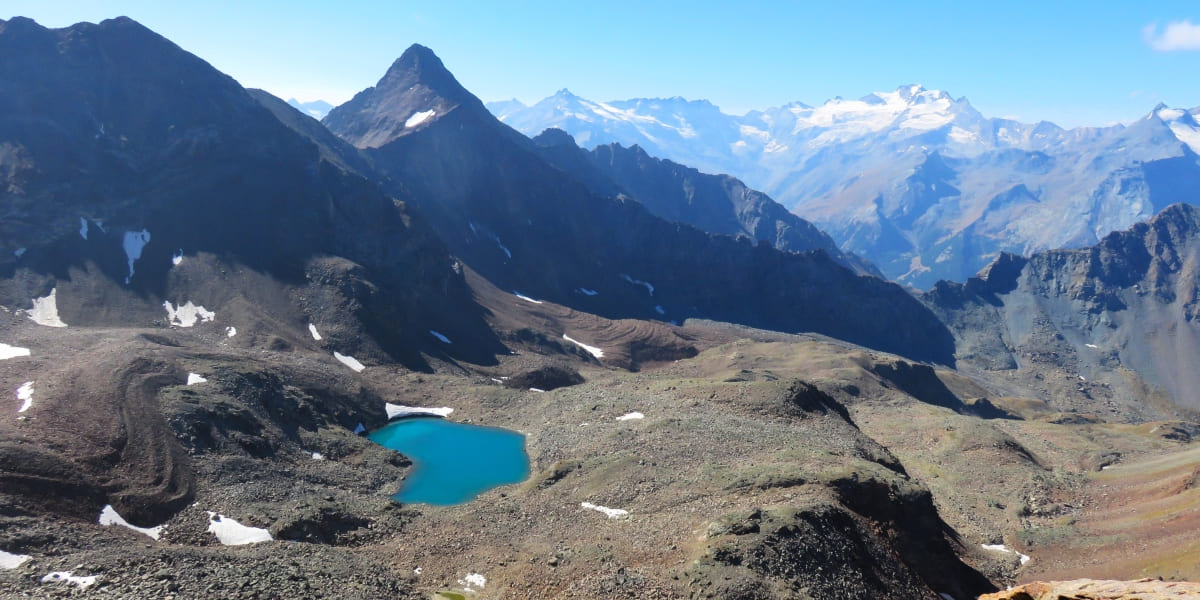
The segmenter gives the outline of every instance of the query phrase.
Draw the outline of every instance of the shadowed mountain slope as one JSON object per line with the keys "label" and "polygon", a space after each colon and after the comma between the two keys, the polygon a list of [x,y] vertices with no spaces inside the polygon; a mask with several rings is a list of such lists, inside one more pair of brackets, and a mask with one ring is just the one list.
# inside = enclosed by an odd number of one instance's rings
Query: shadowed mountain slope
{"label": "shadowed mountain slope", "polygon": [[652,318],[681,321],[690,317],[703,317],[786,331],[812,331],[921,359],[947,362],[953,351],[948,331],[923,307],[899,287],[871,277],[858,277],[823,253],[784,253],[762,244],[716,236],[654,217],[639,202],[595,196],[580,182],[542,159],[531,141],[493,118],[480,101],[460,86],[429,49],[415,45],[394,63],[377,85],[332,111],[323,122],[335,133],[366,151],[376,169],[409,191],[414,202],[456,254],[498,286],[611,318]]}
{"label": "shadowed mountain slope", "polygon": [[[306,322],[329,322],[326,343],[342,351],[427,369],[420,350],[483,361],[501,348],[482,319],[454,262],[435,235],[374,183],[344,170],[362,163],[352,152],[325,154],[284,125],[232,79],[126,17],[52,31],[22,17],[0,24],[0,168],[5,180],[0,227],[0,302],[20,309],[57,288],[58,309],[65,323],[83,325],[141,325],[172,318],[162,305],[192,302],[218,314],[214,322],[227,324],[235,309],[287,329],[262,334],[303,339]],[[425,332],[432,326],[478,342],[455,349],[442,348]]]}
{"label": "shadowed mountain slope", "polygon": [[652,157],[637,145],[627,148],[617,144],[600,145],[588,152],[579,148],[568,134],[556,129],[548,129],[532,140],[541,148],[542,157],[576,177],[598,195],[628,194],[645,206],[655,215],[669,221],[689,224],[704,231],[768,242],[777,249],[795,252],[822,250],[841,264],[861,274],[884,276],[868,261],[840,250],[832,239],[809,222],[795,215],[763,193],[749,188],[738,179],[725,175],[711,175],[673,162]]}

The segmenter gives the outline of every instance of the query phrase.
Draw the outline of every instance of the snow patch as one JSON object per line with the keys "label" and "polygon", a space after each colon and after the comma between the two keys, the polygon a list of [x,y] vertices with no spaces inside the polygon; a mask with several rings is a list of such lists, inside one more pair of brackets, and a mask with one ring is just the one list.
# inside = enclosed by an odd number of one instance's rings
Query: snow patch
{"label": "snow patch", "polygon": [[389,403],[385,403],[385,411],[389,420],[399,417],[422,416],[431,416],[446,417],[455,410],[450,407],[431,408],[400,405]]}
{"label": "snow patch", "polygon": [[451,340],[441,333],[434,330],[429,330],[429,333],[440,341],[446,344],[452,344]]}
{"label": "snow patch", "polygon": [[319,452],[315,451],[311,453],[311,458],[314,460],[319,460],[317,461],[325,460],[325,459],[324,455]]}
{"label": "snow patch", "polygon": [[173,266],[177,266],[182,262],[183,258],[183,250],[179,249],[177,253],[172,255],[172,262]]}
{"label": "snow patch", "polygon": [[16,398],[23,401],[17,412],[22,413],[26,412],[32,405],[34,390],[34,381],[27,381],[20,386],[16,391]]}
{"label": "snow patch", "polygon": [[80,226],[79,233],[83,240],[88,240],[89,227],[88,223],[86,219],[80,216]]}
{"label": "snow patch", "polygon": [[335,351],[333,354],[335,359],[357,372],[362,372],[366,367],[352,356],[344,355]]}
{"label": "snow patch", "polygon": [[129,523],[122,517],[117,512],[112,505],[106,505],[103,509],[99,516],[98,523],[103,526],[122,526],[146,535],[153,539],[158,540],[165,525],[146,528],[135,526]]}
{"label": "snow patch", "polygon": [[37,324],[50,327],[67,327],[67,324],[60,319],[57,307],[56,298],[56,288],[52,288],[48,296],[40,298],[32,299],[33,307],[26,315]]}
{"label": "snow patch", "polygon": [[226,328],[226,333],[227,337],[233,337],[237,335],[237,331],[235,327],[231,326],[230,326]]}
{"label": "snow patch", "polygon": [[764,153],[779,153],[786,152],[790,147],[775,140],[771,140],[764,148]]}
{"label": "snow patch", "polygon": [[956,126],[952,126],[948,136],[949,139],[958,143],[965,144],[974,143],[980,141],[978,135],[972,132]]}
{"label": "snow patch", "polygon": [[215,317],[215,312],[206,310],[203,306],[197,305],[190,301],[177,307],[173,307],[170,301],[164,301],[163,305],[168,313],[168,320],[171,325],[175,325],[181,327],[193,327],[198,321],[203,322],[211,322]]}
{"label": "snow patch", "polygon": [[358,434],[364,433],[366,430],[363,424],[361,422],[356,425],[356,426],[353,432],[353,433],[357,435]]}
{"label": "snow patch", "polygon": [[144,229],[141,231],[125,231],[123,244],[127,257],[129,273],[124,283],[129,284],[132,277],[135,271],[134,266],[136,261],[141,257],[143,248],[150,240],[150,233]]}
{"label": "snow patch", "polygon": [[1026,564],[1032,557],[1010,549],[1002,544],[982,544],[982,547],[986,550],[1011,554],[1016,554],[1018,557],[1021,565]]}
{"label": "snow patch", "polygon": [[587,288],[579,287],[581,288],[577,288],[577,291],[585,295],[590,296],[595,296],[599,294],[599,292],[595,290]]}
{"label": "snow patch", "polygon": [[528,389],[530,392],[541,393],[545,393],[545,389],[535,388],[537,387],[532,387]]}
{"label": "snow patch", "polygon": [[0,343],[0,360],[9,359],[22,356],[30,356],[30,350],[26,348],[17,347],[2,343]]}
{"label": "snow patch", "polygon": [[514,295],[523,300],[536,304],[542,304],[543,301],[533,299],[533,298],[526,296],[522,294],[518,291],[513,291]]}
{"label": "snow patch", "polygon": [[655,305],[654,309],[657,313],[661,315],[665,315],[666,313],[665,309],[660,305]]}
{"label": "snow patch", "polygon": [[1190,126],[1182,122],[1176,121],[1170,123],[1168,127],[1178,140],[1190,147],[1193,152],[1200,153],[1200,129]]}
{"label": "snow patch", "polygon": [[187,379],[186,385],[192,385],[209,381],[204,377],[196,373],[189,373]]}
{"label": "snow patch", "polygon": [[424,122],[435,115],[435,111],[431,109],[426,111],[416,112],[405,121],[405,128],[414,127]]}
{"label": "snow patch", "polygon": [[1088,343],[1084,345],[1089,348],[1096,349],[1098,348],[1098,345]]}
{"label": "snow patch", "polygon": [[493,239],[501,250],[505,253],[508,258],[511,259],[512,255],[511,251],[501,242],[498,236],[493,236],[492,240]]}
{"label": "snow patch", "polygon": [[941,92],[916,87],[885,93],[876,93],[863,100],[852,100],[834,99],[819,107],[813,108],[802,106],[793,107],[789,111],[797,118],[793,134],[798,134],[805,130],[820,128],[825,130],[809,143],[813,146],[822,146],[830,143],[848,140],[895,126],[905,129],[926,130],[936,129],[953,121],[952,100]]}
{"label": "snow patch", "polygon": [[593,356],[598,359],[602,358],[604,354],[602,349],[597,347],[591,346],[574,339],[565,334],[561,337],[566,340],[576,345],[590,353]]}
{"label": "snow patch", "polygon": [[16,258],[20,258],[26,253],[27,249],[28,248],[22,247],[17,249],[13,251],[13,253]]}
{"label": "snow patch", "polygon": [[484,575],[477,573],[469,573],[462,579],[458,580],[458,583],[466,587],[467,591],[474,591],[472,587],[481,589],[485,587],[487,579]]}
{"label": "snow patch", "polygon": [[322,337],[313,323],[308,323],[308,329],[310,333],[314,340],[321,341]]}
{"label": "snow patch", "polygon": [[604,514],[611,519],[617,519],[628,515],[629,511],[622,509],[618,509],[606,507],[586,502],[581,502],[581,507],[586,509],[598,511]]}
{"label": "snow patch", "polygon": [[1178,119],[1185,114],[1185,110],[1170,108],[1164,108],[1157,111],[1157,115],[1163,120],[1168,121]]}
{"label": "snow patch", "polygon": [[31,559],[31,556],[25,555],[15,554],[0,550],[0,569],[9,570],[14,569],[18,567]]}
{"label": "snow patch", "polygon": [[637,420],[644,419],[644,414],[640,412],[631,412],[621,416],[615,418],[619,421],[633,420]]}
{"label": "snow patch", "polygon": [[41,583],[64,582],[76,585],[81,590],[88,588],[96,582],[98,576],[73,576],[71,572],[68,571],[64,572],[53,572],[45,576],[41,579]]}
{"label": "snow patch", "polygon": [[259,528],[243,525],[234,519],[211,511],[206,511],[210,520],[207,531],[214,534],[223,545],[243,545],[269,541],[273,539],[267,529]]}
{"label": "snow patch", "polygon": [[650,296],[653,296],[654,292],[654,286],[648,282],[640,280],[634,279],[630,276],[626,274],[619,275],[626,281],[632,284],[637,285],[642,285],[647,289]]}

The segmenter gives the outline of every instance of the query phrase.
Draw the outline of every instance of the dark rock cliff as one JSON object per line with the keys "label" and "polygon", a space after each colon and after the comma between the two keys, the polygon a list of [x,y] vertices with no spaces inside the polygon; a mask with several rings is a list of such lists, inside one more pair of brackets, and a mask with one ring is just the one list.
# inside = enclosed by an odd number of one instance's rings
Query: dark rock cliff
{"label": "dark rock cliff", "polygon": [[1194,205],[1178,204],[1168,207],[1152,219],[1124,231],[1112,233],[1095,246],[1083,249],[1046,251],[1027,258],[1003,254],[992,265],[963,284],[940,282],[923,298],[955,330],[961,360],[992,370],[1021,369],[1046,364],[1079,373],[1080,383],[1075,391],[1092,394],[1085,383],[1096,380],[1116,391],[1125,389],[1120,373],[1132,371],[1153,389],[1160,389],[1180,407],[1190,410],[1200,409],[1194,393],[1200,379],[1191,361],[1200,347],[1200,211]]}

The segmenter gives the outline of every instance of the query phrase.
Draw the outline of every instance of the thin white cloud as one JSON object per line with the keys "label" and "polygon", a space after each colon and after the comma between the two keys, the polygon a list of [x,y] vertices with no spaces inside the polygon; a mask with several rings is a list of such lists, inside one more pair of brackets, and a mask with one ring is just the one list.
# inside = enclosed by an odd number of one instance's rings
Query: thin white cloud
{"label": "thin white cloud", "polygon": [[1194,24],[1188,19],[1180,21],[1169,22],[1160,32],[1157,23],[1148,25],[1143,28],[1143,36],[1147,44],[1153,49],[1161,52],[1184,51],[1193,51],[1200,50],[1200,25]]}

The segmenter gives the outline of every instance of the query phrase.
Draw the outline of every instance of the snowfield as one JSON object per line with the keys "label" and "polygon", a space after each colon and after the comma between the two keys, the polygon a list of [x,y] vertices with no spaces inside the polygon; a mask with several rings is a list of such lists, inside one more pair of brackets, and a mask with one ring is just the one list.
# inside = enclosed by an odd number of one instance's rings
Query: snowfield
{"label": "snowfield", "polygon": [[98,523],[103,526],[119,526],[127,528],[143,534],[155,540],[159,539],[165,525],[161,525],[147,528],[135,526],[127,522],[115,509],[112,505],[106,505],[100,514]]}
{"label": "snowfield", "polygon": [[407,119],[405,123],[405,127],[408,128],[414,127],[424,122],[435,115],[435,111],[431,109],[424,111],[416,112]]}
{"label": "snowfield", "polygon": [[207,531],[214,534],[223,545],[243,545],[264,542],[274,540],[268,531],[269,530],[242,525],[234,519],[211,511],[206,511],[210,520]]}
{"label": "snowfield", "polygon": [[16,391],[16,398],[23,401],[17,413],[22,413],[27,411],[32,406],[34,390],[34,381],[27,381],[20,386]]}
{"label": "snowfield", "polygon": [[52,572],[41,578],[41,583],[64,582],[76,585],[80,590],[84,590],[97,582],[97,576],[73,576],[72,572],[69,571]]}
{"label": "snowfield", "polygon": [[198,322],[212,322],[217,314],[215,312],[206,310],[203,306],[197,305],[190,301],[175,308],[170,301],[164,301],[163,305],[168,314],[168,321],[173,325],[181,327],[192,327]]}
{"label": "snowfield", "polygon": [[446,417],[455,410],[449,407],[431,408],[400,405],[389,403],[385,403],[385,411],[389,420],[400,417],[421,416],[431,416]]}
{"label": "snowfield", "polygon": [[131,279],[135,272],[135,262],[140,259],[145,245],[149,242],[151,237],[147,229],[140,231],[130,231],[125,233],[123,242],[123,246],[127,257],[128,269],[128,275],[125,280],[126,285],[130,283]]}
{"label": "snowfield", "polygon": [[47,296],[40,298],[34,298],[32,301],[33,307],[26,315],[37,324],[50,327],[67,327],[67,324],[60,319],[57,307],[56,294],[56,288],[53,288]]}
{"label": "snowfield", "polygon": [[604,354],[603,350],[597,347],[588,345],[572,338],[565,334],[564,333],[563,338],[588,352],[597,359],[603,358]]}
{"label": "snowfield", "polygon": [[9,359],[24,356],[30,356],[30,350],[26,348],[11,346],[0,342],[0,360]]}
{"label": "snowfield", "polygon": [[352,356],[344,355],[335,351],[333,354],[336,360],[350,368],[356,372],[360,372],[366,369],[364,365]]}
{"label": "snowfield", "polygon": [[17,568],[18,567],[31,559],[31,556],[25,555],[15,554],[0,550],[0,569],[8,570]]}
{"label": "snowfield", "polygon": [[622,509],[611,508],[594,504],[587,502],[581,502],[581,507],[587,509],[603,513],[610,519],[617,519],[628,515],[629,511]]}

